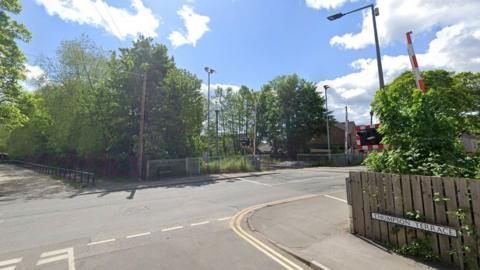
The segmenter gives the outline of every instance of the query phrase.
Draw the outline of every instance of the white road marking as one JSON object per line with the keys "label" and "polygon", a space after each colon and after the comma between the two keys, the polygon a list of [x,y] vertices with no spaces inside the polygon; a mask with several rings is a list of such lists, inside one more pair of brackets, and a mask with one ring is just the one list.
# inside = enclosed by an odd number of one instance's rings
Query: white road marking
{"label": "white road marking", "polygon": [[231,219],[233,217],[229,216],[231,217],[225,217],[217,219],[217,221],[222,221]]}
{"label": "white road marking", "polygon": [[322,269],[326,270],[330,270],[331,269],[322,264],[316,261],[311,261],[312,264]]}
{"label": "white road marking", "polygon": [[[3,261],[0,262],[0,266],[5,266],[13,264],[16,264],[22,261],[22,258],[14,258],[16,259],[12,259]],[[15,269],[15,266],[8,266],[10,267],[14,267],[12,268],[10,269]],[[3,269],[5,268],[0,268],[0,270]],[[5,269],[9,269],[11,268],[7,268]]]}
{"label": "white road marking", "polygon": [[87,246],[96,245],[105,243],[112,242],[116,240],[115,238],[111,238],[113,239],[109,239],[98,241],[88,243]]}
{"label": "white road marking", "polygon": [[197,226],[207,224],[211,222],[209,221],[202,221],[204,222],[193,223],[189,225],[191,226],[194,227],[192,226]]}
{"label": "white road marking", "polygon": [[[41,265],[50,263],[63,260],[67,260],[68,264],[68,270],[75,270],[74,257],[74,251],[73,247],[69,247],[69,248],[51,251],[42,253],[39,257],[44,259],[39,260],[36,265]],[[45,258],[48,257],[50,258]]]}
{"label": "white road marking", "polygon": [[175,230],[184,228],[182,227],[184,226],[176,226],[174,227],[167,228],[160,230],[163,232]]}
{"label": "white road marking", "polygon": [[131,235],[126,236],[127,239],[138,237],[149,235],[152,233],[150,232],[144,232],[146,233],[142,233]]}
{"label": "white road marking", "polygon": [[17,266],[10,266],[6,267],[0,268],[0,270],[15,270],[15,267]]}
{"label": "white road marking", "polygon": [[324,196],[329,198],[337,200],[342,202],[347,203],[347,201],[343,199],[333,196],[326,194],[324,194]]}
{"label": "white road marking", "polygon": [[248,180],[243,178],[237,178],[243,181],[255,184],[266,186],[272,187],[272,185],[256,181],[252,180]]}

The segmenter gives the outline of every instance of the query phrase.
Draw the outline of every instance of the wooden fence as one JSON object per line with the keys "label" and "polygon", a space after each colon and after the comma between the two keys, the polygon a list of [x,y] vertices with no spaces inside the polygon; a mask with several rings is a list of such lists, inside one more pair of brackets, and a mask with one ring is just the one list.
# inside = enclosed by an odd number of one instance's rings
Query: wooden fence
{"label": "wooden fence", "polygon": [[[437,177],[409,175],[400,175],[366,172],[350,172],[350,176],[347,180],[347,192],[348,202],[351,207],[351,232],[386,245],[396,247],[402,247],[420,239],[428,239],[423,243],[430,243],[434,255],[444,262],[457,266],[463,269],[479,269],[480,261],[480,240],[478,236],[480,232],[480,180],[459,178]],[[453,228],[458,236],[455,237],[434,233],[419,229],[400,225],[389,222],[382,221],[372,218],[372,213],[377,213],[395,217],[399,220],[410,220]]]}

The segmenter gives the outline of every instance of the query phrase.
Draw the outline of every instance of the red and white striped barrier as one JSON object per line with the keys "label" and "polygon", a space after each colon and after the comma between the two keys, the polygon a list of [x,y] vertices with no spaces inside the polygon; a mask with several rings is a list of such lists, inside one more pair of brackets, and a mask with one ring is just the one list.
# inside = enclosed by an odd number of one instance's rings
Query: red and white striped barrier
{"label": "red and white striped barrier", "polygon": [[373,128],[378,129],[380,126],[380,124],[375,124],[373,125],[363,125],[355,126],[355,130],[357,133],[356,135],[356,139],[357,149],[363,151],[382,150],[386,147],[382,144],[374,145],[362,145],[360,136],[358,134],[359,131],[368,129]]}
{"label": "red and white striped barrier", "polygon": [[425,85],[420,73],[417,59],[413,48],[411,36],[412,32],[411,31],[406,33],[407,40],[407,44],[408,52],[413,72],[415,76],[417,86],[424,94],[425,92]]}

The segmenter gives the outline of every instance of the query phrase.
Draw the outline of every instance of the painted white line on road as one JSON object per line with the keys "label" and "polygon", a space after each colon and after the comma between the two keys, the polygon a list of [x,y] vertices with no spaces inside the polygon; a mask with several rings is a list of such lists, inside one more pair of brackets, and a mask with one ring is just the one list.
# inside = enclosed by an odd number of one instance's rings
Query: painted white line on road
{"label": "painted white line on road", "polygon": [[193,223],[189,225],[191,226],[194,227],[192,226],[197,226],[207,224],[211,222],[209,221],[202,221],[204,222]]}
{"label": "painted white line on road", "polygon": [[98,241],[87,243],[87,246],[96,245],[106,243],[115,241],[117,239],[111,238],[113,239],[109,239]]}
{"label": "painted white line on road", "polygon": [[347,201],[343,199],[333,196],[326,194],[324,194],[324,196],[329,198],[337,200],[342,202],[347,203]]}
{"label": "painted white line on road", "polygon": [[18,257],[20,258],[9,259],[9,260],[0,261],[0,266],[7,266],[12,264],[16,264],[22,261],[22,257]]}
{"label": "painted white line on road", "polygon": [[37,265],[41,265],[57,261],[64,260],[68,259],[68,255],[67,254],[63,254],[61,255],[55,256],[48,258],[39,260],[37,263]]}
{"label": "painted white line on road", "polygon": [[182,227],[184,226],[176,226],[174,227],[167,228],[160,230],[163,232],[175,230],[184,228]]}
{"label": "painted white line on road", "polygon": [[15,267],[17,266],[10,266],[6,267],[0,268],[0,270],[15,270]]}
{"label": "painted white line on road", "polygon": [[331,269],[320,263],[314,260],[315,261],[311,261],[312,264],[324,270],[331,270]]}
{"label": "painted white line on road", "polygon": [[243,181],[255,184],[266,186],[272,187],[272,185],[256,181],[252,180],[248,180],[243,178],[237,178]]}
{"label": "painted white line on road", "polygon": [[223,221],[231,219],[233,217],[229,216],[231,217],[225,217],[217,219],[217,221]]}
{"label": "painted white line on road", "polygon": [[[37,262],[37,266],[54,262],[63,260],[67,260],[68,266],[68,270],[75,270],[74,257],[74,251],[73,247],[63,249],[50,251],[42,253],[39,258],[44,258]],[[45,258],[48,257],[50,258]]]}
{"label": "painted white line on road", "polygon": [[152,233],[150,232],[144,232],[146,233],[142,233],[131,235],[126,236],[127,239],[138,237],[150,235]]}

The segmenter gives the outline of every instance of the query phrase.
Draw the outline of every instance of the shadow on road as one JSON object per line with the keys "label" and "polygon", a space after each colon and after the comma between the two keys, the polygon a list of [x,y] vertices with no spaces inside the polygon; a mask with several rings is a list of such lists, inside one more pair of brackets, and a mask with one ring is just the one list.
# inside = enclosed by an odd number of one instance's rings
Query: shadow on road
{"label": "shadow on road", "polygon": [[0,164],[0,202],[19,200],[29,200],[49,198],[64,198],[77,191],[78,188],[57,179],[52,178],[52,177],[40,174],[24,168],[13,165]]}

